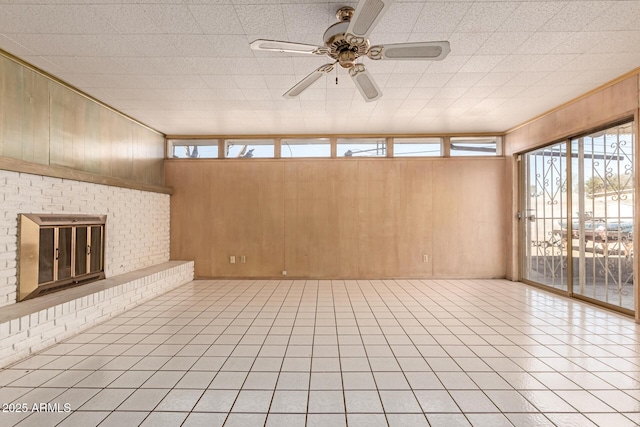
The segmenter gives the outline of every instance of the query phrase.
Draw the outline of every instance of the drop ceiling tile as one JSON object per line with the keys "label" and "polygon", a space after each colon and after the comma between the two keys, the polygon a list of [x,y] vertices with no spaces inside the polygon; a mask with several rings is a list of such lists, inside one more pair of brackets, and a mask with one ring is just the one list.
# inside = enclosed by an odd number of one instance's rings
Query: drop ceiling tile
{"label": "drop ceiling tile", "polygon": [[398,74],[422,74],[430,68],[434,63],[434,61],[420,60],[408,60],[406,61],[397,61],[396,65],[393,70],[393,73]]}
{"label": "drop ceiling tile", "polygon": [[422,74],[400,74],[392,73],[389,77],[384,87],[387,88],[411,88],[415,86],[420,78],[421,78]]}
{"label": "drop ceiling tile", "polygon": [[[42,34],[12,34],[8,36],[14,43],[20,46],[32,55],[61,56],[70,56],[75,55],[70,52],[62,41],[62,35]],[[81,36],[71,36],[74,37],[83,37]]]}
{"label": "drop ceiling tile", "polygon": [[218,74],[211,75],[211,74],[201,76],[203,81],[207,84],[207,86],[213,89],[220,88],[226,88],[231,87],[229,88],[239,89],[233,76],[224,75]]}
{"label": "drop ceiling tile", "polygon": [[477,84],[476,86],[487,86],[498,87],[504,85],[512,79],[517,76],[518,73],[514,72],[490,72],[485,75]]}
{"label": "drop ceiling tile", "polygon": [[565,32],[545,32],[543,33],[537,33],[532,36],[522,44],[515,49],[513,53],[520,54],[535,55],[546,54],[552,51],[561,44],[565,43],[573,37],[573,33]]}
{"label": "drop ceiling tile", "polygon": [[145,75],[150,74],[160,74],[160,71],[157,66],[146,58],[134,57],[115,57],[111,59],[122,66],[126,74],[141,74]]}
{"label": "drop ceiling tile", "polygon": [[394,2],[389,8],[384,16],[376,26],[374,32],[382,34],[399,32],[400,29],[407,32],[411,32],[422,11],[423,7],[428,7],[430,3],[404,3]]}
{"label": "drop ceiling tile", "polygon": [[262,75],[235,75],[234,78],[237,86],[242,89],[268,89],[264,78]]}
{"label": "drop ceiling tile", "polygon": [[258,64],[257,70],[258,70],[264,75],[285,75],[298,74],[298,71],[307,75],[319,67],[323,62],[317,58],[297,58],[293,60],[289,57],[282,57],[280,58],[259,58],[256,60]]}
{"label": "drop ceiling tile", "polygon": [[533,72],[526,70],[521,72],[516,76],[505,84],[505,86],[530,86],[535,84],[550,74],[547,72]]}
{"label": "drop ceiling tile", "polygon": [[49,59],[69,70],[81,70],[86,73],[105,74],[126,74],[126,69],[121,65],[110,58],[94,57],[85,57],[59,56],[57,57],[52,57]]}
{"label": "drop ceiling tile", "polygon": [[[148,61],[155,65],[161,74],[175,75],[184,74],[190,74],[194,73],[201,74],[205,74],[205,71],[209,71],[209,68],[203,67],[201,62],[196,62],[202,60],[202,58],[163,57],[155,57],[151,58],[148,58]],[[220,61],[222,60],[218,59],[216,60]]]}
{"label": "drop ceiling tile", "polygon": [[206,5],[192,4],[187,7],[197,22],[203,34],[245,34],[237,14],[234,6],[230,4],[208,4]]}
{"label": "drop ceiling tile", "polygon": [[640,31],[617,31],[615,32],[609,32],[602,36],[593,48],[593,52],[600,53],[636,53],[640,52]]}
{"label": "drop ceiling tile", "polygon": [[181,51],[173,44],[174,37],[160,34],[155,34],[151,35],[147,34],[129,34],[127,35],[122,35],[122,42],[133,47],[139,52],[139,56],[146,57],[168,57],[181,56]]}
{"label": "drop ceiling tile", "polygon": [[347,113],[350,111],[351,105],[349,102],[345,102],[341,100],[330,100],[328,99],[325,101],[326,111],[335,111],[343,113]]}
{"label": "drop ceiling tile", "polygon": [[[219,45],[223,45],[219,41],[218,36],[208,35],[177,34],[175,35],[168,35],[164,36],[179,53],[180,54],[175,56],[192,57],[214,57],[219,55]],[[246,56],[253,57],[249,51]]]}
{"label": "drop ceiling tile", "polygon": [[241,88],[245,98],[250,101],[255,100],[272,100],[272,96],[269,89]]}
{"label": "drop ceiling tile", "polygon": [[491,34],[484,44],[475,52],[483,55],[496,55],[509,54],[513,52],[532,36],[532,33],[528,32],[496,32]]}
{"label": "drop ceiling tile", "polygon": [[294,75],[265,75],[264,78],[267,88],[272,89],[277,89],[283,91],[283,92],[294,86],[297,82]]}
{"label": "drop ceiling tile", "polygon": [[433,98],[439,89],[438,87],[417,87],[413,88],[409,94],[408,93],[407,99],[412,100],[410,99],[419,100],[427,100]]}
{"label": "drop ceiling tile", "polygon": [[228,74],[254,74],[259,68],[258,60],[255,58],[219,58],[222,59],[223,70]]}
{"label": "drop ceiling tile", "polygon": [[472,107],[469,111],[475,112],[475,114],[488,112],[496,108],[505,103],[508,100],[504,98],[485,98],[477,103],[476,106]]}
{"label": "drop ceiling tile", "polygon": [[84,90],[93,90],[94,88],[105,89],[127,89],[132,86],[123,84],[122,76],[114,75],[98,74],[94,75],[90,74],[74,74],[72,71],[67,73],[58,73],[57,75],[62,77],[63,80],[75,86],[75,85]]}
{"label": "drop ceiling tile", "polygon": [[586,52],[598,45],[607,36],[607,32],[572,32],[569,37],[553,49],[552,54],[581,54]]}
{"label": "drop ceiling tile", "polygon": [[173,86],[177,88],[186,89],[204,89],[209,87],[202,77],[201,75],[193,74],[188,75],[175,76],[174,81]]}
{"label": "drop ceiling tile", "polygon": [[584,71],[608,69],[617,67],[621,60],[622,62],[628,57],[624,54],[603,54],[589,53],[580,55],[571,62],[564,64],[562,69],[569,70],[580,70]]}
{"label": "drop ceiling tile", "polygon": [[[372,61],[368,61],[364,62],[369,72],[377,74],[383,74],[381,73],[389,74],[394,72],[396,66],[399,61],[386,60]],[[344,72],[346,70],[341,70]]]}
{"label": "drop ceiling tile", "polygon": [[483,43],[485,43],[492,33],[485,32],[483,33],[456,32],[446,39],[450,42],[451,53],[455,55],[470,55],[478,52]]}
{"label": "drop ceiling tile", "polygon": [[[399,43],[403,43],[408,42],[411,34],[408,32],[382,33],[378,33],[374,30],[370,37],[370,41],[372,45],[385,45]],[[426,41],[424,40],[417,40],[420,41]]]}
{"label": "drop ceiling tile", "polygon": [[37,54],[25,46],[20,44],[9,37],[0,34],[0,48],[14,55],[19,56],[32,56]]}
{"label": "drop ceiling tile", "polygon": [[471,98],[479,99],[483,99],[490,95],[498,86],[483,86],[477,85],[470,88],[465,92],[464,97]]}
{"label": "drop ceiling tile", "polygon": [[406,109],[409,110],[417,110],[418,112],[424,108],[427,104],[430,98],[420,99],[415,99],[407,98],[402,104],[400,108],[402,110]]}
{"label": "drop ceiling tile", "polygon": [[103,4],[92,6],[94,11],[98,13],[107,22],[121,34],[164,34],[163,29],[158,27],[154,21],[153,14],[161,13],[161,5],[137,4]]}
{"label": "drop ceiling tile", "polygon": [[493,68],[492,72],[519,72],[524,71],[530,69],[531,65],[537,62],[539,58],[535,56],[529,55],[510,55]]}
{"label": "drop ceiling tile", "polygon": [[118,32],[89,5],[79,5],[75,4],[65,5],[55,5],[13,4],[2,6],[2,13],[0,13],[0,27],[4,33],[61,34],[115,34]]}
{"label": "drop ceiling tile", "polygon": [[179,97],[172,97],[171,94],[163,93],[162,90],[128,88],[130,89],[108,89],[113,99],[117,101],[126,100],[153,101],[164,100],[164,101]]}
{"label": "drop ceiling tile", "polygon": [[506,55],[478,55],[470,58],[460,70],[460,71],[465,72],[488,72],[492,70],[492,69],[506,58]]}
{"label": "drop ceiling tile", "polygon": [[202,29],[187,5],[179,4],[167,4],[162,2],[158,4],[153,4],[148,13],[156,26],[165,34],[203,34],[204,30]]}
{"label": "drop ceiling tile", "polygon": [[485,76],[486,73],[465,73],[461,72],[455,74],[448,82],[447,86],[452,87],[470,87],[474,85],[481,79]]}
{"label": "drop ceiling tile", "polygon": [[226,100],[233,101],[237,100],[244,101],[245,99],[242,90],[237,88],[229,87],[227,88],[213,88],[214,97],[218,100]]}
{"label": "drop ceiling tile", "polygon": [[426,108],[429,109],[437,109],[441,110],[447,108],[453,104],[456,100],[455,98],[432,98],[428,103]]}
{"label": "drop ceiling tile", "polygon": [[383,90],[383,94],[386,99],[396,99],[405,100],[413,88],[408,87],[391,87],[387,85]]}
{"label": "drop ceiling tile", "polygon": [[299,103],[302,113],[309,112],[314,112],[310,114],[317,114],[325,111],[325,101],[320,101],[304,99],[300,98]]}
{"label": "drop ceiling tile", "polygon": [[529,87],[523,90],[520,94],[520,98],[528,99],[529,98],[537,98],[546,96],[551,93],[556,89],[557,85],[546,85],[540,84],[538,85]]}
{"label": "drop ceiling tile", "polygon": [[457,99],[464,95],[464,94],[469,89],[466,87],[452,87],[448,86],[440,89],[434,96],[434,98],[442,98]]}
{"label": "drop ceiling tile", "polygon": [[284,15],[281,5],[248,4],[246,5],[235,5],[237,15],[245,32],[249,34],[262,34],[264,38],[270,38],[269,36],[279,29],[285,29]]}
{"label": "drop ceiling tile", "polygon": [[132,76],[130,75],[125,78],[124,76],[120,76],[120,80],[125,80],[132,87],[143,88],[164,89],[176,87],[174,76],[181,79],[184,76],[175,76],[158,74],[156,75],[138,75]]}
{"label": "drop ceiling tile", "polygon": [[483,98],[475,98],[467,97],[466,96],[458,99],[452,104],[451,105],[452,108],[461,109],[467,110],[477,105]]}
{"label": "drop ceiling tile", "polygon": [[498,28],[497,31],[504,32],[532,32],[537,30],[546,22],[558,14],[561,9],[567,5],[568,1],[532,1],[530,2],[520,2],[518,6]]}
{"label": "drop ceiling tile", "polygon": [[489,96],[493,98],[513,98],[520,94],[520,93],[527,88],[523,86],[503,86],[498,88],[492,93]]}
{"label": "drop ceiling tile", "polygon": [[613,31],[636,30],[640,27],[640,2],[634,1],[614,1],[609,8],[599,16],[592,20],[588,26],[589,30],[600,31]]}
{"label": "drop ceiling tile", "polygon": [[454,74],[450,73],[434,74],[427,71],[420,79],[415,86],[418,87],[438,88],[442,87],[452,78]]}
{"label": "drop ceiling tile", "polygon": [[172,35],[171,38],[172,43],[180,51],[182,56],[199,57],[207,57],[234,58],[243,57],[252,58],[255,56],[249,46],[249,42],[245,35]]}
{"label": "drop ceiling tile", "polygon": [[472,3],[468,2],[450,2],[434,3],[428,2],[425,5],[413,28],[413,32],[420,32],[424,33],[431,32],[453,32],[465,16],[471,7]]}
{"label": "drop ceiling tile", "polygon": [[553,86],[562,85],[569,83],[579,75],[582,71],[573,70],[561,71],[557,70],[555,71],[547,73],[546,77],[537,82],[534,88],[539,87]]}
{"label": "drop ceiling tile", "polygon": [[498,27],[504,23],[517,7],[519,3],[506,1],[504,2],[485,2],[473,3],[454,31],[461,32],[489,32],[496,31]]}
{"label": "drop ceiling tile", "polygon": [[453,54],[448,56],[443,60],[437,61],[433,61],[427,71],[430,73],[457,73],[468,63],[472,56],[466,55],[461,55]]}
{"label": "drop ceiling tile", "polygon": [[539,60],[534,64],[530,67],[529,71],[554,71],[559,69],[563,67],[568,63],[572,61],[580,55],[577,54],[551,54],[547,55],[543,55],[539,56]]}
{"label": "drop ceiling tile", "polygon": [[161,63],[166,65],[163,69],[165,72],[176,69],[173,73],[169,72],[169,74],[180,74],[183,70],[185,75],[193,73],[201,75],[224,75],[228,74],[228,62],[225,58],[205,57],[190,57],[188,58],[169,58],[169,63],[165,63],[166,59],[167,58],[153,59],[156,63]]}
{"label": "drop ceiling tile", "polygon": [[588,25],[613,5],[611,1],[569,1],[564,8],[559,11],[550,19],[539,28],[542,31],[579,31],[584,29],[589,30]]}
{"label": "drop ceiling tile", "polygon": [[331,86],[326,89],[327,100],[336,100],[345,101],[353,99],[356,90],[354,85],[349,81],[349,85],[345,84],[342,84],[338,86]]}
{"label": "drop ceiling tile", "polygon": [[338,22],[335,16],[335,12],[341,6],[324,3],[302,3],[300,4],[282,4],[281,9],[284,19],[284,24],[288,34],[297,34],[301,33],[312,34],[318,39],[318,42],[322,41],[322,36],[328,27]]}

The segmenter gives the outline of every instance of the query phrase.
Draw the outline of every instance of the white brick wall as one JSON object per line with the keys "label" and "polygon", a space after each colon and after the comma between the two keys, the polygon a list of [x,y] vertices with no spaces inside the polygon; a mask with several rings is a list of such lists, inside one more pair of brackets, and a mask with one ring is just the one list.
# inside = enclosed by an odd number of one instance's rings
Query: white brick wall
{"label": "white brick wall", "polygon": [[161,263],[169,260],[169,231],[170,224],[169,195],[122,188],[8,171],[0,169],[0,307],[16,303],[18,250],[18,214],[23,213],[68,213],[101,214],[107,215],[105,261],[105,275],[109,277]]}

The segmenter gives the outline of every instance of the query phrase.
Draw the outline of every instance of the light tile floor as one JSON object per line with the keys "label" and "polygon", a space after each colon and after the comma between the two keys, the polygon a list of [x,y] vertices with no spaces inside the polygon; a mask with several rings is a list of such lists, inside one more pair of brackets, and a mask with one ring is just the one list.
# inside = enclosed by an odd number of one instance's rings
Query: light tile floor
{"label": "light tile floor", "polygon": [[[471,426],[630,426],[640,424],[640,348],[638,326],[630,318],[520,284],[501,280],[259,281],[194,281],[5,369],[0,372],[0,426],[223,426]],[[59,412],[52,406],[35,412],[33,404],[59,403]],[[16,412],[16,405],[26,404],[27,412]]]}

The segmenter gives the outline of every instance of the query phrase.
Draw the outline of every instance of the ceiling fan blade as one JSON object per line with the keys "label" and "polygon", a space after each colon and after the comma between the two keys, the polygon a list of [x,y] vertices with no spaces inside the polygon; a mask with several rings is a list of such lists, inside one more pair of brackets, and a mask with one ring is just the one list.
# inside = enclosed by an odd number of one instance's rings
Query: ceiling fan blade
{"label": "ceiling fan blade", "polygon": [[285,93],[283,95],[284,98],[291,99],[298,97],[302,92],[308,88],[325,74],[330,73],[334,68],[334,63],[330,64],[326,64],[320,67],[307,76],[290,89]]}
{"label": "ceiling fan blade", "polygon": [[328,49],[325,47],[301,43],[295,43],[286,41],[282,41],[261,39],[258,39],[250,43],[251,50],[284,52],[306,54],[326,55]]}
{"label": "ceiling fan blade", "polygon": [[404,60],[442,60],[450,53],[450,43],[446,41],[437,41],[435,42],[426,42],[404,43],[393,44],[372,46],[367,53],[368,57],[375,60],[383,59]]}
{"label": "ceiling fan blade", "polygon": [[348,71],[358,89],[363,97],[368,102],[374,101],[382,96],[382,92],[371,75],[363,64],[357,64]]}
{"label": "ceiling fan blade", "polygon": [[353,14],[348,28],[346,32],[357,37],[367,38],[377,23],[382,17],[389,7],[394,2],[391,0],[360,0]]}

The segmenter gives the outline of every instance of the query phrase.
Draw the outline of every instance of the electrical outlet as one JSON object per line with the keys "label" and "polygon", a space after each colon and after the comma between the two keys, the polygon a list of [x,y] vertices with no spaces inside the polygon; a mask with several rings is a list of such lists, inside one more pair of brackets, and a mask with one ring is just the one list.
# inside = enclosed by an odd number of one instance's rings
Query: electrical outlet
{"label": "electrical outlet", "polygon": [[232,255],[229,258],[230,265],[231,264],[235,264],[236,262],[236,257]]}
{"label": "electrical outlet", "polygon": [[429,261],[429,256],[427,254],[423,254],[423,262],[425,263]]}
{"label": "electrical outlet", "polygon": [[282,271],[282,276],[286,276],[287,275],[287,271],[285,270]]}
{"label": "electrical outlet", "polygon": [[246,256],[242,255],[240,257],[240,263],[246,263]]}

